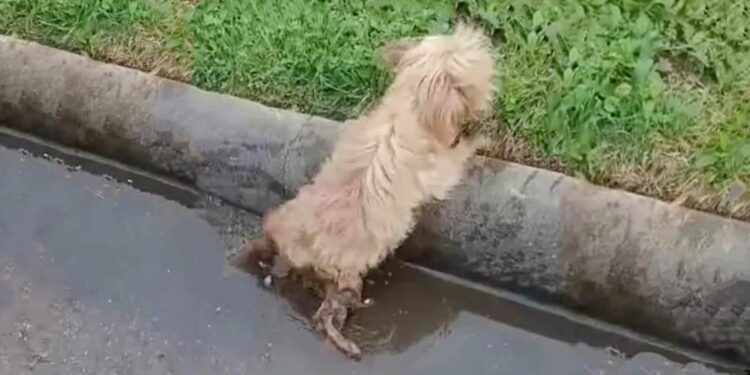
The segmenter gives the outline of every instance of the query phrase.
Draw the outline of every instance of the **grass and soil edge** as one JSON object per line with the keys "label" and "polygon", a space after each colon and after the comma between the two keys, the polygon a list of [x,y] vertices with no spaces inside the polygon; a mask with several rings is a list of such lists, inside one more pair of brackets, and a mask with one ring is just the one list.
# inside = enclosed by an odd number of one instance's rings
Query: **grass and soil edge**
{"label": "grass and soil edge", "polygon": [[[750,220],[750,62],[750,4],[722,0],[709,3],[698,1],[531,1],[509,0],[485,2],[471,0],[458,3],[460,11],[482,24],[499,45],[502,88],[496,105],[497,115],[480,126],[496,141],[486,154],[516,162],[561,171],[609,187],[619,188],[683,205],[746,220]],[[355,116],[384,91],[390,76],[376,61],[379,46],[398,37],[448,31],[457,3],[437,0],[413,3],[393,0],[352,2],[291,0],[283,2],[240,0],[210,1],[163,0],[0,0],[0,32],[89,55],[94,58],[189,82],[201,88],[243,97],[271,105],[338,119]]]}

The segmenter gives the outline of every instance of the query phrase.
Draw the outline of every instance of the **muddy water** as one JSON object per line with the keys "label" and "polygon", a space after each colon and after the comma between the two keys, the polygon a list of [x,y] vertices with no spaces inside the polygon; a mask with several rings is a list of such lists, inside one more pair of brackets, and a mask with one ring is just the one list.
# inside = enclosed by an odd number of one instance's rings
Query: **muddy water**
{"label": "muddy water", "polygon": [[[0,187],[0,374],[460,374],[706,374],[717,373],[691,361],[683,352],[666,348],[576,317],[534,305],[518,297],[505,295],[398,263],[389,264],[369,279],[366,293],[376,304],[353,317],[348,333],[362,345],[366,355],[361,363],[351,363],[312,333],[306,319],[318,303],[297,287],[277,281],[269,289],[256,277],[226,264],[225,254],[258,230],[258,218],[200,195],[189,188],[101,160],[0,132]],[[716,371],[738,373],[730,367],[713,367]]]}

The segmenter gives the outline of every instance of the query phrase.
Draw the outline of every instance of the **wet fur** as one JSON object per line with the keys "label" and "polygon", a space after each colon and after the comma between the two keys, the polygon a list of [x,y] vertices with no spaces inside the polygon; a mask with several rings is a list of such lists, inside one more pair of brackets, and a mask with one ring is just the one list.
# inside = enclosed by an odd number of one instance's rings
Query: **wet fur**
{"label": "wet fur", "polygon": [[249,243],[249,248],[286,264],[293,270],[311,270],[326,286],[324,301],[315,318],[320,329],[342,350],[356,357],[360,350],[338,332],[345,320],[347,308],[360,307],[362,277],[392,253],[413,229],[415,208],[432,199],[443,199],[462,178],[467,160],[473,155],[478,145],[476,141],[462,136],[464,125],[488,110],[492,101],[494,61],[489,40],[479,31],[462,24],[452,34],[400,40],[385,47],[384,58],[394,72],[394,80],[382,100],[368,114],[348,122],[331,156],[311,183],[301,188],[296,197],[264,216],[264,238]]}

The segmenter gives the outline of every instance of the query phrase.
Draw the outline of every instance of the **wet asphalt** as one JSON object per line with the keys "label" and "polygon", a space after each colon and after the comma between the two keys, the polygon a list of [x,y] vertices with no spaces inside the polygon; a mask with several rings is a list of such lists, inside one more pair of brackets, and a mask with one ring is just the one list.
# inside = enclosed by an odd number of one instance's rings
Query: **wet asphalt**
{"label": "wet asphalt", "polygon": [[261,279],[227,263],[226,255],[259,230],[257,217],[200,194],[182,185],[70,150],[51,147],[6,133],[0,133],[0,374],[538,374],[689,374],[742,373],[729,367],[704,367],[682,352],[588,320],[530,303],[522,298],[479,287],[394,261],[370,277],[365,294],[376,303],[352,317],[347,333],[362,345],[365,353],[361,363],[345,359],[312,330],[307,319],[318,303],[299,287],[279,280],[266,287]]}

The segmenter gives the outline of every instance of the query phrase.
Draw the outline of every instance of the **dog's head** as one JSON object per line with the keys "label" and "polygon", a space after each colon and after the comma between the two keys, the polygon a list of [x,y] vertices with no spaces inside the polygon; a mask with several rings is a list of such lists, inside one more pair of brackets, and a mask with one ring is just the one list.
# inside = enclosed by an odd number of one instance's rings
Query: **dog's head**
{"label": "dog's head", "polygon": [[494,61],[491,42],[481,31],[465,24],[459,24],[452,34],[428,36],[423,38],[407,38],[391,43],[384,48],[385,60],[395,73],[394,86],[412,93],[414,106],[420,122],[430,130],[441,144],[450,147],[457,143],[467,123],[476,119],[491,107],[494,90]]}

